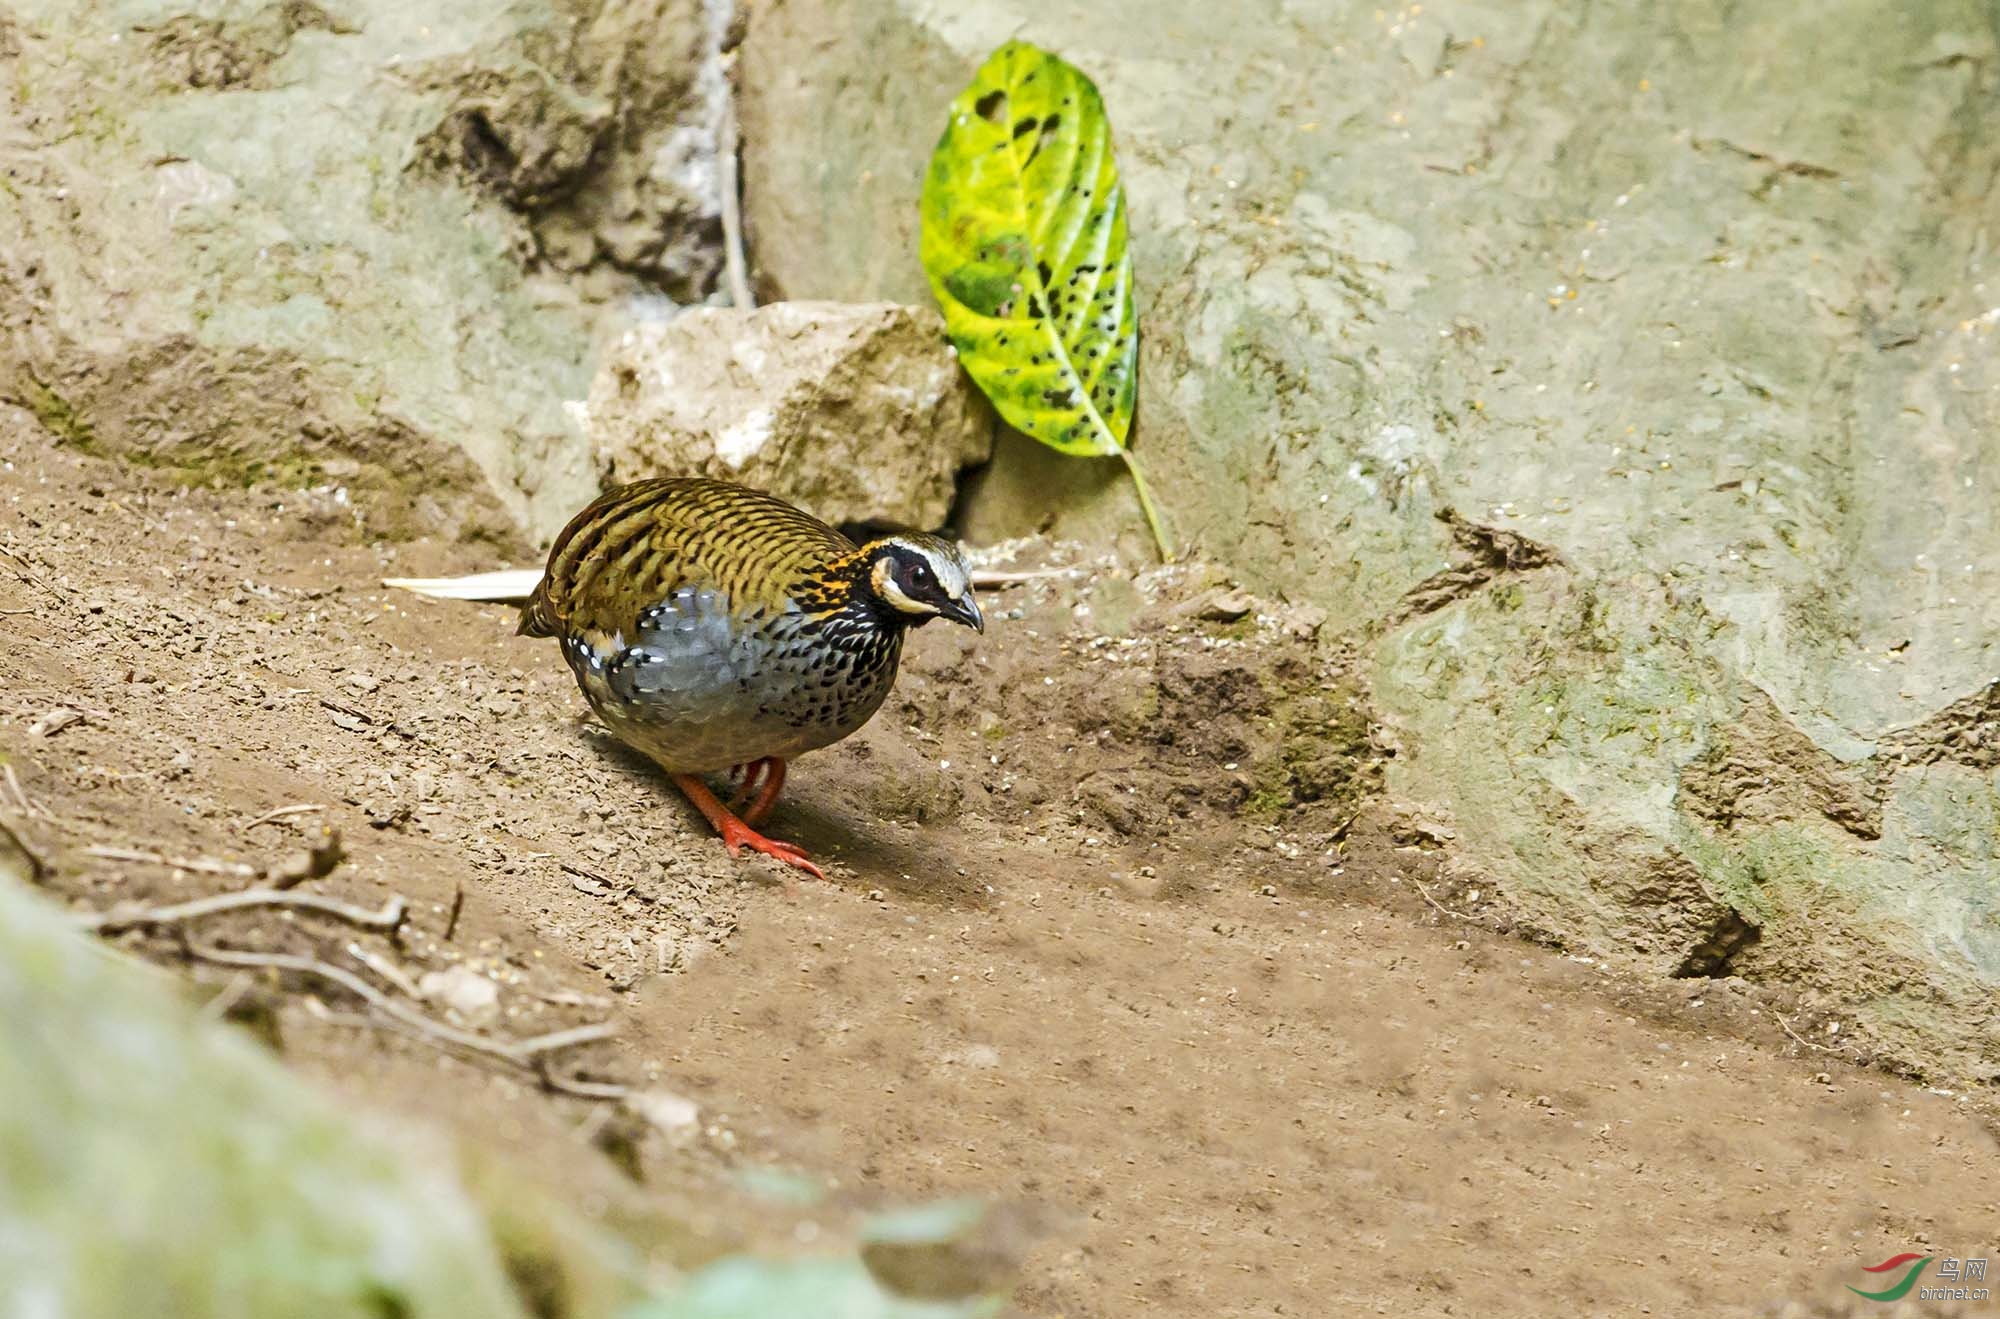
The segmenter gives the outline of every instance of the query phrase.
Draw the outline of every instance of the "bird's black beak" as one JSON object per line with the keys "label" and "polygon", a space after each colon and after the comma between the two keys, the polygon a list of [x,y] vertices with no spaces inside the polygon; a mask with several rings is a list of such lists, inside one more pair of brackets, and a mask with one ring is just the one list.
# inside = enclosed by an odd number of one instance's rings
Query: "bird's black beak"
{"label": "bird's black beak", "polygon": [[962,597],[948,602],[940,612],[940,616],[952,621],[972,628],[983,635],[984,629],[983,615],[969,590]]}

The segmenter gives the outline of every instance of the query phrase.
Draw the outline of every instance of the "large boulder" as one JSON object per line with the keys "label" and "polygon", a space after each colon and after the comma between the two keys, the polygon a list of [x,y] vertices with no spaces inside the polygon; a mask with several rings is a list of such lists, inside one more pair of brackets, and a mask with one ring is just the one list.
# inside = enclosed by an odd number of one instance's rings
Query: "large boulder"
{"label": "large boulder", "polygon": [[59,440],[171,469],[192,481],[346,485],[375,496],[356,505],[378,533],[457,523],[548,534],[596,488],[588,443],[563,404],[586,394],[593,341],[636,300],[699,300],[718,269],[719,198],[714,161],[718,43],[700,0],[545,0],[414,5],[387,0],[4,0],[0,27],[0,397],[30,407]]}
{"label": "large boulder", "polygon": [[[1250,587],[1323,606],[1368,648],[1380,713],[1401,740],[1390,790],[1453,819],[1459,864],[1535,924],[1584,951],[1639,957],[1664,972],[1743,975],[1810,986],[1898,1063],[1942,1076],[2000,1076],[2000,806],[2000,603],[1983,581],[2000,559],[2000,369],[1993,350],[2000,290],[1983,271],[2000,150],[1990,13],[1978,3],[1607,6],[1450,0],[1388,9],[1300,0],[1246,21],[1234,7],[1192,0],[941,6],[909,0],[767,0],[755,7],[744,50],[748,217],[766,289],[789,297],[920,298],[915,236],[920,172],[950,98],[992,47],[1015,35],[1060,52],[1094,75],[1106,96],[1129,196],[1143,331],[1139,448],[1180,542],[1231,562]],[[1065,462],[1006,440],[965,506],[968,532],[997,537],[1049,523],[1053,481],[1070,487],[1054,529],[1145,550],[1135,503],[1107,464]]]}
{"label": "large boulder", "polygon": [[990,457],[995,418],[952,356],[940,314],[927,307],[785,301],[748,312],[729,308],[692,309],[669,322],[637,325],[609,352],[590,393],[587,422],[608,481],[623,482],[661,475],[709,475],[772,491],[835,523],[875,521],[936,529],[951,512],[959,469]]}

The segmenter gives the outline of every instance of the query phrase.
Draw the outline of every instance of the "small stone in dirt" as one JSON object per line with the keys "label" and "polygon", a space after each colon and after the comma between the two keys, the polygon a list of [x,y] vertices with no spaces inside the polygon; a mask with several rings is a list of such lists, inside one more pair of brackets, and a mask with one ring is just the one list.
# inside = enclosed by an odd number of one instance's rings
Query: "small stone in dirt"
{"label": "small stone in dirt", "polygon": [[624,1103],[633,1112],[662,1133],[673,1146],[682,1147],[692,1142],[700,1131],[700,1110],[695,1102],[672,1092],[660,1089],[636,1091],[626,1096]]}
{"label": "small stone in dirt", "polygon": [[346,858],[340,832],[331,826],[322,826],[317,839],[305,850],[295,853],[284,862],[269,871],[267,878],[274,887],[283,889],[330,874]]}
{"label": "small stone in dirt", "polygon": [[463,964],[457,964],[443,970],[428,972],[419,979],[418,988],[423,997],[469,1022],[480,1023],[497,1017],[499,1008],[499,988],[494,982]]}
{"label": "small stone in dirt", "polygon": [[372,692],[378,689],[380,685],[378,680],[365,674],[354,673],[347,676],[345,680],[347,686],[364,693]]}
{"label": "small stone in dirt", "polygon": [[1280,629],[1286,636],[1299,641],[1310,641],[1316,638],[1328,618],[1327,611],[1316,606],[1300,604],[1286,606],[1279,611],[1277,616]]}
{"label": "small stone in dirt", "polygon": [[82,722],[85,718],[84,712],[68,707],[59,707],[43,714],[33,721],[28,730],[30,735],[36,737],[52,737],[72,724]]}
{"label": "small stone in dirt", "polygon": [[1193,616],[1200,621],[1233,623],[1254,611],[1257,602],[1248,592],[1239,588],[1218,591],[1198,601],[1193,610]]}
{"label": "small stone in dirt", "polygon": [[1136,874],[1125,872],[1114,873],[1112,877],[1124,891],[1135,897],[1149,899],[1157,897],[1163,885],[1147,871],[1142,871]]}

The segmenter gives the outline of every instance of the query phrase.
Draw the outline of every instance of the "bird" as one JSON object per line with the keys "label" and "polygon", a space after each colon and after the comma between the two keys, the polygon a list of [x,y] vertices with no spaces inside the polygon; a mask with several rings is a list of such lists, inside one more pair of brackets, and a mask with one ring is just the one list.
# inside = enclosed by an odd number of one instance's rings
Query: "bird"
{"label": "bird", "polygon": [[[772,494],[717,479],[663,476],[607,490],[575,516],[557,536],[538,582],[521,608],[519,634],[556,639],[586,701],[613,735],[659,765],[715,829],[732,858],[747,848],[824,879],[803,849],[757,832],[783,788],[788,761],[852,735],[878,711],[894,684],[906,631],[940,618],[985,632],[967,561],[955,542],[923,532],[897,531],[856,543],[831,526]],[[725,805],[701,777],[725,771],[741,779],[741,790]]]}

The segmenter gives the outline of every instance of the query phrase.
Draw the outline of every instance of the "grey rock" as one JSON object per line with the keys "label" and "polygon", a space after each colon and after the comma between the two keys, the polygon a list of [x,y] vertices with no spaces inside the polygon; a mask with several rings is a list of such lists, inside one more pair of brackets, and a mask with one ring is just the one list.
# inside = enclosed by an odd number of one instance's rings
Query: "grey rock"
{"label": "grey rock", "polygon": [[[1458,857],[1539,927],[1579,949],[1687,974],[1737,974],[1804,987],[1854,1014],[1868,1046],[1906,1066],[1947,1078],[1999,1076],[2000,890],[1993,853],[2000,599],[1984,582],[1999,559],[2000,287],[1983,269],[2000,136],[1984,71],[2000,56],[1987,8],[1966,0],[1896,10],[1858,3],[1591,7],[1464,0],[1388,9],[1300,0],[1242,8],[1185,0],[943,6],[907,0],[776,0],[755,7],[744,49],[746,158],[751,232],[765,285],[790,297],[921,297],[914,233],[922,168],[950,98],[992,47],[1015,35],[1060,52],[1097,78],[1111,115],[1130,204],[1143,340],[1138,447],[1180,542],[1228,563],[1248,590],[1316,605],[1365,645],[1379,714],[1400,739],[1390,792],[1454,818]],[[1008,437],[966,498],[965,530],[988,538],[1045,528],[1146,553],[1137,507],[1113,464],[1066,461]]]}
{"label": "grey rock", "polygon": [[959,470],[990,456],[994,421],[990,409],[956,364],[936,311],[896,305],[786,302],[754,310],[694,308],[668,322],[637,325],[610,351],[589,395],[588,425],[608,480],[622,482],[660,475],[706,475],[735,480],[790,499],[830,522],[889,522],[924,528],[940,527],[951,510]]}
{"label": "grey rock", "polygon": [[508,5],[292,0],[12,0],[0,14],[0,172],[0,398],[29,407],[59,441],[169,470],[196,484],[348,485],[369,532],[552,533],[595,488],[587,442],[563,404],[586,394],[595,339],[625,323],[636,303],[704,297],[718,268],[711,95],[700,86],[712,54],[701,0],[530,0]]}

